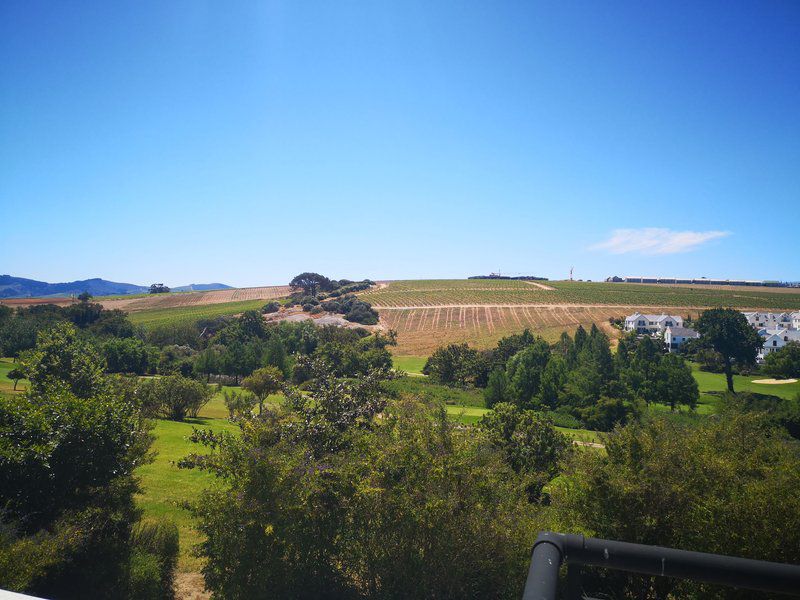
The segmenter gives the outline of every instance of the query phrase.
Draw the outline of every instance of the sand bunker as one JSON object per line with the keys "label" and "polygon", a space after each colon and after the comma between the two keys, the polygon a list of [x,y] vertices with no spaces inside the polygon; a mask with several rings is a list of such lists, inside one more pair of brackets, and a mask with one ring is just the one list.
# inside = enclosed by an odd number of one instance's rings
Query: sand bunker
{"label": "sand bunker", "polygon": [[757,380],[753,380],[752,383],[774,385],[795,383],[799,380],[795,379],[761,379]]}

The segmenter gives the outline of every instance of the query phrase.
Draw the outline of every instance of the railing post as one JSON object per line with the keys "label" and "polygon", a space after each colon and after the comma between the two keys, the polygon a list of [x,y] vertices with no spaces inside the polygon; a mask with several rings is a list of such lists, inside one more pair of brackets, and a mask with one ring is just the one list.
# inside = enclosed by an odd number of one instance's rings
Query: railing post
{"label": "railing post", "polygon": [[563,557],[559,539],[556,534],[546,532],[539,535],[533,547],[531,562],[523,595],[523,600],[556,600],[559,577],[559,570]]}

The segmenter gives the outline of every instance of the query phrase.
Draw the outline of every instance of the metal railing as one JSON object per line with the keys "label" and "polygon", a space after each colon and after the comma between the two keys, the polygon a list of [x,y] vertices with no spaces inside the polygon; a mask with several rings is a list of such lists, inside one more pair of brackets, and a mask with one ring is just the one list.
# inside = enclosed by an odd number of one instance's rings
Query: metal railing
{"label": "metal railing", "polygon": [[581,566],[599,567],[648,575],[685,579],[739,588],[800,596],[800,566],[623,542],[592,538],[576,535],[542,532],[534,544],[531,563],[522,600],[554,600],[558,597],[559,571],[562,564],[568,565],[566,598],[570,600],[582,598],[581,579]]}

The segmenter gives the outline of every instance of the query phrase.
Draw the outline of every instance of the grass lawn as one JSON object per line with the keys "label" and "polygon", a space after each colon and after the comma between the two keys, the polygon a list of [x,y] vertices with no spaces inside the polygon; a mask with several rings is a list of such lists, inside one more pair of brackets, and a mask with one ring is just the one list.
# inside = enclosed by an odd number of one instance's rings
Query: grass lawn
{"label": "grass lawn", "polygon": [[[795,398],[800,392],[800,382],[784,384],[765,384],[753,383],[754,380],[769,379],[768,375],[754,375],[748,376],[734,375],[734,388],[736,392],[752,392],[777,396],[786,399]],[[711,392],[724,392],[727,388],[725,375],[700,371],[698,364],[692,363],[692,372],[697,381],[701,395],[701,400]]]}
{"label": "grass lawn", "polygon": [[144,517],[155,517],[168,518],[178,525],[180,538],[179,571],[186,572],[198,571],[202,561],[192,555],[192,547],[201,541],[201,537],[193,525],[193,518],[180,504],[186,501],[197,499],[202,490],[210,486],[215,478],[210,474],[196,470],[180,469],[176,466],[177,461],[199,448],[188,440],[193,428],[207,428],[217,431],[238,431],[238,427],[223,419],[198,418],[180,422],[157,420],[153,432],[156,437],[151,450],[156,453],[154,462],[140,467],[137,471],[143,492],[137,496],[137,505],[144,510]]}
{"label": "grass lawn", "polygon": [[[228,412],[225,406],[222,391],[215,394],[207,405],[201,410],[198,418],[179,422],[157,419],[153,432],[155,439],[150,451],[155,453],[155,462],[139,467],[137,474],[140,478],[142,493],[137,496],[137,505],[144,510],[144,517],[161,517],[171,519],[178,525],[180,538],[180,550],[178,570],[182,572],[196,572],[201,568],[202,560],[192,555],[192,548],[201,541],[201,535],[194,527],[192,515],[180,505],[184,502],[197,499],[202,491],[213,484],[215,479],[211,474],[195,470],[179,469],[175,463],[193,451],[205,451],[202,447],[192,444],[188,439],[194,428],[237,433],[239,427],[227,420]],[[280,402],[282,395],[272,395],[267,400],[268,404]],[[227,386],[222,389],[237,390],[241,388]]]}
{"label": "grass lawn", "polygon": [[395,369],[401,370],[411,374],[421,374],[428,357],[423,356],[393,356],[393,365]]}

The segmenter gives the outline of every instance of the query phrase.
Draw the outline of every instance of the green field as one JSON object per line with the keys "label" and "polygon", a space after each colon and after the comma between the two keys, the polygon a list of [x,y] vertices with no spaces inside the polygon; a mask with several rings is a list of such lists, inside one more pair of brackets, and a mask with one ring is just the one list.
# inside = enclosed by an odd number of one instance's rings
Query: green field
{"label": "green field", "polygon": [[178,525],[180,538],[179,571],[198,571],[201,563],[199,559],[193,556],[192,549],[201,539],[193,524],[193,517],[180,504],[198,498],[202,490],[213,483],[214,477],[210,474],[196,470],[178,469],[176,462],[190,453],[199,450],[188,440],[193,428],[209,428],[215,431],[237,431],[238,427],[223,419],[199,418],[180,422],[157,420],[153,432],[156,438],[151,450],[156,453],[154,462],[140,467],[137,471],[142,491],[137,497],[137,503],[144,513],[144,517],[160,517],[170,519]]}
{"label": "green field", "polygon": [[490,304],[585,304],[696,307],[724,306],[742,308],[800,309],[800,290],[780,290],[741,288],[722,289],[697,286],[692,287],[594,282],[547,281],[542,283],[556,289],[546,290],[523,281],[507,280],[421,280],[391,282],[387,287],[366,292],[360,297],[380,307]]}
{"label": "green field", "polygon": [[130,320],[135,324],[149,327],[166,324],[190,322],[202,319],[238,314],[250,310],[260,310],[267,301],[263,300],[248,300],[234,302],[155,309],[129,313]]}
{"label": "green field", "polygon": [[[765,375],[754,375],[748,376],[734,375],[734,388],[736,392],[751,392],[776,396],[786,399],[797,397],[800,392],[800,381],[794,383],[780,384],[765,384],[753,383],[754,380],[764,379],[770,377]],[[692,370],[701,394],[700,402],[716,406],[719,399],[717,395],[709,392],[724,392],[727,388],[725,375],[700,371],[698,365],[692,363]]]}
{"label": "green field", "polygon": [[427,361],[427,357],[421,356],[393,356],[393,365],[395,369],[401,370],[414,375],[422,374],[422,370]]}

